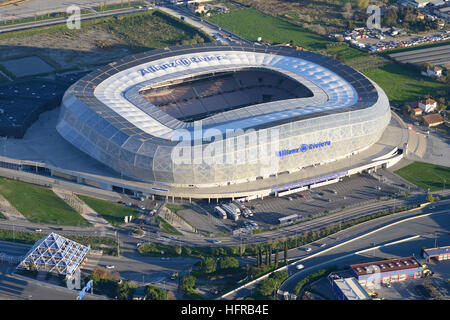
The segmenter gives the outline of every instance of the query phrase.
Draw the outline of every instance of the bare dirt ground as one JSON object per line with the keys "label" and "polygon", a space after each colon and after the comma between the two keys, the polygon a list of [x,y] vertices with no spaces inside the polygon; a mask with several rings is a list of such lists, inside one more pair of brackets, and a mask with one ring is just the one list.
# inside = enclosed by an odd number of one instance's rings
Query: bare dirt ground
{"label": "bare dirt ground", "polygon": [[114,35],[103,30],[93,29],[88,30],[76,33],[65,32],[51,33],[44,33],[18,38],[13,38],[0,40],[0,61],[8,60],[12,58],[34,55],[39,57],[54,67],[57,71],[77,69],[83,69],[98,65],[104,64],[122,57],[131,54],[130,48],[120,39]]}

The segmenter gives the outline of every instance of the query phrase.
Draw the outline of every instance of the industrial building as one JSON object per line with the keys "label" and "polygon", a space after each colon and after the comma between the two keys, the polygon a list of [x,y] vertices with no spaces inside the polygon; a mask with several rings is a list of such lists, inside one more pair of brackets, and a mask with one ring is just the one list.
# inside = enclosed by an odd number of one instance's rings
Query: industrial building
{"label": "industrial building", "polygon": [[[127,177],[158,186],[153,188],[154,192],[167,193],[174,188],[197,189],[218,187],[270,180],[277,176],[306,170],[342,159],[349,158],[369,148],[379,140],[391,118],[388,98],[380,87],[360,73],[340,62],[320,54],[283,47],[251,45],[231,45],[223,46],[209,43],[160,49],[128,57],[104,66],[81,79],[67,90],[62,101],[57,130],[65,139],[88,155]],[[179,152],[180,131],[187,156],[187,162],[173,161]],[[235,161],[239,151],[244,155],[245,161]],[[240,150],[234,143],[242,138],[243,146]],[[235,135],[227,136],[228,129],[234,131]],[[199,163],[196,155],[203,155]],[[259,139],[253,140],[255,131]],[[206,132],[214,133],[206,138]],[[202,129],[199,137],[197,128]]]}
{"label": "industrial building", "polygon": [[437,261],[441,261],[450,260],[450,246],[446,246],[444,247],[440,247],[425,249],[423,253],[423,257],[428,260],[429,263],[432,258],[433,258],[437,260]]}
{"label": "industrial building", "polygon": [[423,274],[423,268],[420,262],[414,257],[409,257],[385,260],[378,261],[359,264],[354,264],[349,267],[351,272],[362,286],[378,285],[382,283],[389,283],[403,281],[410,279],[422,278]]}
{"label": "industrial building", "polygon": [[333,289],[339,300],[371,300],[370,296],[356,279],[352,277],[347,278],[337,279],[332,280],[332,285]]}

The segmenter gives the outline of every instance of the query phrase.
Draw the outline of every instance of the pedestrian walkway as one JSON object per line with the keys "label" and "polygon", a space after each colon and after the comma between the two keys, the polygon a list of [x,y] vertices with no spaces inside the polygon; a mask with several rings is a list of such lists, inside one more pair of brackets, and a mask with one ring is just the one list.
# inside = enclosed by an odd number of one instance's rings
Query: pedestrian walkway
{"label": "pedestrian walkway", "polygon": [[28,220],[15,208],[1,195],[0,196],[0,210],[2,213],[8,220],[16,222],[28,222]]}
{"label": "pedestrian walkway", "polygon": [[80,199],[73,193],[67,190],[62,189],[53,187],[52,189],[54,193],[64,201],[75,210],[80,213],[83,217],[85,219],[90,223],[96,228],[101,228],[112,227],[104,218]]}

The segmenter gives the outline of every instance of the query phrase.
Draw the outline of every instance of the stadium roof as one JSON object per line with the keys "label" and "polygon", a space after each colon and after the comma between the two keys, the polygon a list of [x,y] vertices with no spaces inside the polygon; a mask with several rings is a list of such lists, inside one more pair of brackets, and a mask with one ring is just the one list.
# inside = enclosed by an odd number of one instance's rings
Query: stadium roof
{"label": "stadium roof", "polygon": [[289,122],[319,116],[323,116],[370,107],[378,100],[379,96],[373,83],[355,70],[331,58],[310,52],[300,51],[282,47],[250,46],[220,46],[213,43],[193,46],[182,46],[157,50],[125,58],[102,67],[82,79],[71,88],[75,96],[87,104],[107,122],[104,126],[120,127],[122,131],[134,135],[137,140],[159,139],[161,144],[172,145],[167,139],[171,139],[173,130],[181,128],[192,129],[194,124],[181,121],[164,112],[140,95],[139,91],[146,87],[172,79],[179,79],[212,72],[245,68],[264,68],[283,73],[308,87],[315,95],[310,98],[290,99],[282,101],[264,103],[235,110],[226,111],[202,120],[203,127],[210,125],[219,130],[226,128],[245,129],[250,128],[259,129],[283,124]]}
{"label": "stadium roof", "polygon": [[51,233],[38,241],[35,244],[26,255],[24,260],[18,265],[17,269],[29,269],[31,261],[37,271],[44,271],[53,272],[66,275],[72,275],[79,266],[90,249],[90,246],[85,246],[61,236],[55,233]]}

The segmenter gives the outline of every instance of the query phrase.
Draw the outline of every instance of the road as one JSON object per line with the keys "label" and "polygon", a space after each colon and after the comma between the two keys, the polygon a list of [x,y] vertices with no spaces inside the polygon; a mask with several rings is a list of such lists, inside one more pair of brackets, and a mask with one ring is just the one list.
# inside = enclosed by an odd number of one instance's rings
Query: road
{"label": "road", "polygon": [[[450,199],[438,205],[434,205],[434,209],[426,208],[402,213],[373,220],[350,228],[300,248],[289,250],[289,259],[298,259],[306,267],[299,272],[293,265],[288,268],[289,277],[280,289],[284,291],[292,291],[300,279],[317,270],[335,265],[342,267],[355,263],[402,256],[419,255],[421,246],[434,247],[435,232],[438,232],[436,239],[438,245],[447,245],[450,241],[450,205]],[[367,254],[346,256],[363,249],[372,248],[390,242],[416,235],[422,236],[415,240],[377,250],[370,250]],[[256,290],[258,282],[226,297],[227,300],[236,300],[247,296]],[[366,236],[366,234],[389,224],[426,213],[435,213],[429,217],[419,218],[397,224]],[[358,240],[341,246],[335,247],[352,239],[363,236]],[[312,251],[306,253],[305,247],[311,247]],[[323,248],[319,247],[323,243],[327,245]],[[310,258],[314,253],[319,255]],[[279,256],[281,262],[283,257]],[[319,254],[322,250],[324,253]],[[340,259],[335,261],[332,259]]]}
{"label": "road", "polygon": [[[14,25],[6,26],[0,26],[0,33],[4,33],[9,32],[29,29],[47,26],[62,24],[66,23],[67,18],[63,17],[64,18],[57,18],[40,21],[24,23]],[[138,8],[126,8],[122,9],[112,10],[108,11],[99,13],[98,12],[85,14],[81,15],[80,20],[86,20],[118,15],[130,13],[140,12],[147,11],[146,7],[141,9]]]}
{"label": "road", "polygon": [[[304,232],[312,230],[317,230],[330,225],[379,212],[384,210],[406,206],[411,204],[424,202],[425,198],[425,194],[416,194],[408,198],[380,201],[363,206],[349,209],[327,216],[325,216],[301,223],[282,228],[282,234],[278,229],[254,235],[251,235],[246,238],[234,237],[222,237],[214,238],[222,242],[216,246],[231,246],[247,244],[252,244],[283,239],[292,236],[298,235]],[[112,238],[116,238],[116,230],[122,248],[128,248],[132,249],[136,248],[137,243],[148,242],[161,242],[174,245],[205,246],[204,245],[214,246],[215,245],[206,241],[204,237],[198,236],[190,236],[182,237],[178,235],[176,239],[172,239],[167,235],[162,234],[162,237],[156,239],[155,227],[151,226],[143,226],[146,234],[143,238],[135,238],[128,233],[130,229],[134,224],[119,228],[106,228],[106,230],[101,230],[93,228],[84,228],[68,226],[58,226],[58,227],[27,222],[13,223],[9,221],[0,221],[0,229],[4,229],[29,232],[41,228],[43,234],[54,232],[64,235],[97,236],[104,236]]]}
{"label": "road", "polygon": [[[0,300],[76,300],[77,294],[79,293],[68,289],[31,280],[13,275],[14,266],[4,264],[0,264]],[[82,300],[101,300],[106,299],[101,296],[87,294]]]}
{"label": "road", "polygon": [[116,4],[121,1],[113,0],[75,0],[71,1],[61,0],[29,0],[24,2],[19,5],[14,5],[3,7],[1,8],[0,17],[0,21],[8,19],[9,21],[13,16],[15,20],[20,19],[27,17],[34,17],[34,15],[41,15],[54,12],[65,12],[67,7],[71,5],[76,5],[83,9],[88,8],[94,7],[98,7],[100,3],[112,4]]}

